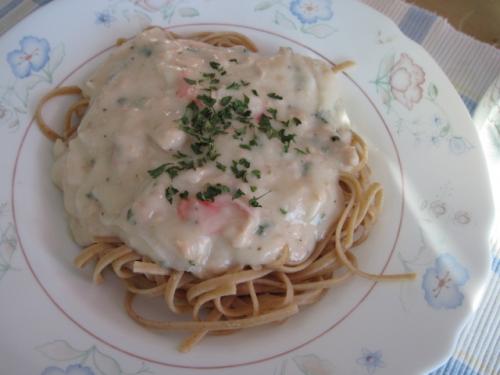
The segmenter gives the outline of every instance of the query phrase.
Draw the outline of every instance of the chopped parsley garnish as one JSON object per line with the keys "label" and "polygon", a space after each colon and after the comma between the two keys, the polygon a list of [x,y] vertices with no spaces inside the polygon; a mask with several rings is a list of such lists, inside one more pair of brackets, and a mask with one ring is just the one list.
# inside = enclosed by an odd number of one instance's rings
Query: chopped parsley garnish
{"label": "chopped parsley garnish", "polygon": [[231,90],[236,90],[240,88],[241,86],[241,84],[237,82],[233,82],[227,86],[226,85],[226,89]]}
{"label": "chopped parsley garnish", "polygon": [[251,175],[252,174],[258,178],[259,179],[261,178],[261,174],[260,170],[255,169],[251,171]]}
{"label": "chopped parsley garnish", "polygon": [[261,236],[265,233],[266,229],[271,225],[269,223],[266,223],[259,225],[257,230],[256,233],[257,235]]}
{"label": "chopped parsley garnish", "polygon": [[239,63],[237,59],[235,58],[233,58],[228,60],[230,61],[228,62],[232,62],[238,64]]}
{"label": "chopped parsley garnish", "polygon": [[230,190],[228,186],[218,183],[216,184],[211,184],[207,185],[206,190],[203,192],[197,192],[196,197],[200,200],[205,201],[209,201],[213,202],[215,197],[226,192],[229,192]]}
{"label": "chopped parsley garnish", "polygon": [[283,98],[283,97],[273,92],[272,93],[268,93],[268,95],[267,96],[273,99],[280,100],[284,99]]}
{"label": "chopped parsley garnish", "polygon": [[306,147],[305,150],[300,149],[298,148],[294,148],[296,152],[303,155],[308,154],[310,154],[310,151],[308,147]]}
{"label": "chopped parsley garnish", "polygon": [[[228,95],[221,98],[212,97],[214,91],[224,88],[221,83],[221,77],[227,73],[220,62],[214,61],[209,61],[209,65],[212,71],[201,72],[199,79],[183,78],[188,85],[198,85],[201,92],[196,101],[192,101],[185,107],[184,112],[178,122],[179,128],[189,136],[190,142],[187,149],[173,153],[172,160],[147,171],[152,178],[157,178],[164,173],[169,175],[171,180],[186,170],[195,169],[211,163],[222,172],[230,173],[247,184],[249,175],[258,179],[262,177],[260,169],[251,169],[251,162],[245,158],[233,160],[227,165],[221,163],[217,160],[220,155],[216,147],[216,139],[218,135],[229,134],[238,144],[241,149],[250,150],[261,143],[259,139],[259,132],[264,133],[269,140],[275,138],[282,144],[284,152],[288,152],[291,144],[295,141],[296,134],[289,131],[290,124],[301,125],[301,120],[295,117],[287,119],[278,119],[278,109],[270,107],[266,109],[266,113],[260,116],[257,125],[252,117],[252,112],[249,108],[250,98],[241,92],[237,95]],[[192,193],[198,199],[202,201],[214,201],[215,197],[231,191],[229,187],[220,183],[206,185],[202,191]],[[186,190],[181,192],[172,185],[165,189],[165,198],[172,204],[175,196],[179,195],[180,199],[188,199],[190,193]],[[238,90],[243,87],[250,86],[251,82],[240,79],[230,82],[224,87],[228,90]],[[259,199],[268,193],[257,197],[253,196],[248,200],[248,204],[253,207],[261,207]],[[247,194],[242,189],[232,190],[232,199],[238,199]],[[272,91],[266,95],[274,100],[283,100],[283,97]],[[294,148],[299,155],[309,153],[308,147],[304,149]],[[259,189],[256,185],[249,185],[250,190],[253,194]],[[258,91],[249,87],[254,96],[259,96]],[[237,59],[230,59],[229,62],[238,63]],[[235,125],[236,120],[240,125]]]}
{"label": "chopped parsley garnish", "polygon": [[157,178],[158,177],[163,173],[164,173],[165,169],[167,165],[168,164],[163,164],[159,166],[158,167],[151,170],[148,170],[148,174],[153,178]]}
{"label": "chopped parsley garnish", "polygon": [[280,212],[284,215],[285,215],[289,212],[287,210],[283,208],[279,208]]}
{"label": "chopped parsley garnish", "polygon": [[216,77],[215,73],[203,73],[202,76],[203,77],[207,79],[215,79],[215,75]]}
{"label": "chopped parsley garnish", "polygon": [[220,68],[220,63],[214,61],[210,61],[209,64],[212,69],[217,70]]}
{"label": "chopped parsley garnish", "polygon": [[222,106],[226,106],[231,102],[232,98],[231,96],[226,96],[224,97],[219,101]]}
{"label": "chopped parsley garnish", "polygon": [[250,162],[245,158],[241,158],[240,160],[239,158],[238,164],[244,166],[242,167],[249,168],[250,166]]}
{"label": "chopped parsley garnish", "polygon": [[225,170],[226,172],[227,167],[223,164],[219,162],[216,162],[216,167],[220,170],[224,172]]}
{"label": "chopped parsley garnish", "polygon": [[330,138],[330,139],[332,142],[336,142],[340,140],[340,137],[336,135],[335,135],[331,137]]}
{"label": "chopped parsley garnish", "polygon": [[134,214],[131,208],[129,208],[127,212],[126,218],[128,222],[129,221],[130,221],[134,215]]}
{"label": "chopped parsley garnish", "polygon": [[190,85],[195,85],[197,83],[196,80],[193,80],[188,78],[184,78],[184,81]]}
{"label": "chopped parsley garnish", "polygon": [[198,95],[197,98],[198,99],[204,104],[208,107],[212,107],[216,102],[216,99],[213,98],[207,95]]}
{"label": "chopped parsley garnish", "polygon": [[172,156],[177,159],[187,158],[189,156],[185,154],[180,151],[178,151]]}
{"label": "chopped parsley garnish", "polygon": [[273,108],[267,108],[267,112],[271,114],[273,119],[276,119],[277,113],[277,109]]}
{"label": "chopped parsley garnish", "polygon": [[188,264],[191,266],[196,266],[196,262],[192,260],[188,260]]}
{"label": "chopped parsley garnish", "polygon": [[297,134],[287,134],[285,133],[285,129],[280,129],[278,132],[278,136],[280,140],[283,144],[283,150],[285,153],[288,152],[290,144],[294,139],[296,135]]}
{"label": "chopped parsley garnish", "polygon": [[233,201],[235,199],[237,199],[245,195],[245,194],[242,190],[238,188],[233,194],[232,197]]}
{"label": "chopped parsley garnish", "polygon": [[258,129],[264,133],[266,134],[269,139],[276,137],[276,132],[274,128],[272,126],[270,120],[271,118],[264,114],[262,114],[259,120],[259,125]]}
{"label": "chopped parsley garnish", "polygon": [[232,161],[231,170],[232,172],[237,179],[241,179],[245,182],[247,182],[247,167],[240,168],[239,165],[241,165],[240,163],[235,160]]}
{"label": "chopped parsley garnish", "polygon": [[262,207],[258,201],[258,198],[254,197],[252,197],[249,201],[249,205],[253,207]]}
{"label": "chopped parsley garnish", "polygon": [[172,204],[174,196],[179,192],[175,187],[171,186],[170,186],[165,189],[165,197],[170,204]]}

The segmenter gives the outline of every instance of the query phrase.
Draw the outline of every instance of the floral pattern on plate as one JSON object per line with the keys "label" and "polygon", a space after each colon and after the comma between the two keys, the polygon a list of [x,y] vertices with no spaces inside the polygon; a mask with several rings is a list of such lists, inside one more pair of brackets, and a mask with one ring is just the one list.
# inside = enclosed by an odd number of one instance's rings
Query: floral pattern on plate
{"label": "floral pattern on plate", "polygon": [[12,75],[11,78],[0,84],[0,129],[4,127],[15,130],[19,127],[21,116],[28,115],[28,104],[33,91],[37,86],[42,85],[47,87],[54,82],[54,74],[63,61],[65,54],[64,44],[52,46],[47,39],[31,35],[27,35],[19,40],[19,45],[8,52],[5,59]]}
{"label": "floral pattern on plate", "polygon": [[338,30],[330,24],[334,16],[334,12],[331,1],[327,0],[293,0],[288,2],[280,0],[265,0],[256,4],[254,8],[255,12],[272,11],[274,23],[286,29],[297,30],[307,34],[312,35],[318,38],[327,38]]}
{"label": "floral pattern on plate", "polygon": [[56,340],[51,342],[46,343],[35,348],[39,352],[45,357],[53,361],[61,363],[68,363],[67,365],[47,366],[41,373],[41,375],[117,375],[127,374],[131,375],[148,374],[152,374],[149,368],[143,363],[136,372],[124,371],[117,360],[93,346],[85,350],[76,349],[64,340]]}
{"label": "floral pattern on plate", "polygon": [[175,17],[186,18],[198,17],[201,13],[197,8],[189,6],[185,6],[185,1],[179,0],[132,0],[126,1],[122,0],[118,0],[110,3],[108,7],[95,12],[95,24],[109,27],[115,22],[119,20],[131,23],[138,23],[141,29],[153,23],[153,18],[157,15],[161,15],[163,23],[170,24]]}
{"label": "floral pattern on plate", "polygon": [[422,283],[422,288],[424,292],[424,298],[431,307],[437,309],[454,309],[462,305],[464,297],[461,288],[469,279],[469,274],[466,268],[461,265],[451,254],[445,254],[437,257],[433,266],[428,268],[423,276]]}
{"label": "floral pattern on plate", "polygon": [[[438,148],[444,144],[448,146],[449,151],[453,154],[460,155],[465,153],[474,147],[471,142],[455,132],[449,121],[447,111],[439,104],[439,90],[436,84],[428,81],[424,68],[408,53],[402,53],[398,56],[391,54],[382,59],[379,65],[376,78],[371,82],[375,85],[376,91],[386,110],[386,114],[391,117],[391,122],[395,128],[397,134],[406,133],[412,136],[417,144],[426,143]],[[427,115],[422,118],[421,113],[425,113]]]}
{"label": "floral pattern on plate", "polygon": [[356,361],[357,364],[363,366],[366,370],[369,375],[374,374],[377,370],[377,369],[385,367],[385,364],[382,359],[382,353],[380,350],[376,351],[372,351],[365,348],[362,349],[362,354]]}

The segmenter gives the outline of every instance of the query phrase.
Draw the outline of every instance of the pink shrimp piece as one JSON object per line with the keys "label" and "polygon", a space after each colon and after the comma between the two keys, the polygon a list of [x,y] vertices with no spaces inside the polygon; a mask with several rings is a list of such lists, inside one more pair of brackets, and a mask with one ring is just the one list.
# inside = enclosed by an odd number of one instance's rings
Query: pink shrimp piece
{"label": "pink shrimp piece", "polygon": [[197,88],[193,85],[188,84],[185,79],[187,76],[185,72],[182,72],[179,76],[179,80],[177,85],[176,96],[181,98],[185,98],[191,101],[197,101],[196,97],[198,93],[198,92]]}
{"label": "pink shrimp piece", "polygon": [[177,214],[180,219],[184,221],[190,221],[199,225],[204,233],[209,234],[219,233],[228,227],[233,225],[242,226],[249,220],[251,210],[240,202],[231,199],[231,196],[226,194],[216,197],[213,202],[207,201],[203,201],[193,198],[185,199],[180,201],[177,207]]}

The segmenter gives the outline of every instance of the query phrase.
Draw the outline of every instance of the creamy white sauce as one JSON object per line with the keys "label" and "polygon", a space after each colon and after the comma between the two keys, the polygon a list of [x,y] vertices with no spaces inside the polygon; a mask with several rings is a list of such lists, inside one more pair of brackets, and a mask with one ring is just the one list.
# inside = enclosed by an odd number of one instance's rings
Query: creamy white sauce
{"label": "creamy white sauce", "polygon": [[[54,151],[56,159],[52,178],[62,190],[71,230],[76,242],[83,246],[91,244],[96,236],[117,236],[135,250],[167,267],[206,275],[221,272],[234,265],[259,266],[276,260],[285,245],[289,247],[291,263],[299,262],[307,257],[344,205],[337,178],[341,170],[348,170],[357,163],[357,154],[350,144],[351,134],[347,118],[338,99],[339,90],[330,66],[323,62],[299,55],[286,48],[271,57],[254,54],[241,47],[228,49],[214,47],[192,41],[168,39],[161,29],[150,29],[117,48],[106,62],[100,66],[81,89],[91,102],[76,135],[67,145],[57,141]],[[234,139],[235,130],[246,126],[233,116],[226,134],[215,136],[215,149],[221,156],[195,169],[182,170],[173,179],[165,172],[154,179],[148,172],[164,164],[178,162],[174,155],[180,151],[191,159],[198,157],[191,148],[194,138],[182,129],[181,119],[188,104],[194,100],[203,107],[197,96],[210,93],[201,89],[210,86],[208,79],[196,84],[192,82],[204,79],[203,73],[212,74],[219,80],[210,96],[218,101],[213,108],[221,110],[220,99],[226,96],[242,100],[247,95],[251,126],[241,140]],[[270,138],[258,128],[263,114],[272,117],[267,108],[276,108],[276,120],[270,120],[273,127],[296,135],[286,153],[280,137]],[[196,200],[196,194],[217,183],[227,186],[230,191],[216,196],[213,202]],[[250,161],[246,183],[231,171],[232,161]],[[171,203],[166,199],[165,190],[170,187],[177,189]],[[249,150],[239,146],[248,143],[255,134],[258,144]],[[246,194],[234,200],[231,195],[239,188]],[[259,207],[252,207],[248,201],[253,197],[258,198]],[[287,128],[280,122],[300,118],[300,125],[291,120]],[[241,83],[237,89],[228,89],[232,82]],[[186,200],[178,195],[186,190],[190,195]],[[226,166],[225,172],[217,167],[216,162]],[[260,178],[253,174],[251,170],[260,170]],[[268,97],[275,92],[282,100]],[[221,65],[214,70],[211,61]]]}

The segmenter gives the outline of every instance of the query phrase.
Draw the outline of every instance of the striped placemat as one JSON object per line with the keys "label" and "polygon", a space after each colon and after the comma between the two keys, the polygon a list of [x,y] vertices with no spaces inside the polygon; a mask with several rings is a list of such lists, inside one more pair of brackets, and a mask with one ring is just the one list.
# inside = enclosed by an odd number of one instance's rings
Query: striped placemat
{"label": "striped placemat", "polygon": [[[398,0],[361,0],[366,4],[385,14],[394,21],[407,36],[424,47],[433,57],[445,72],[456,88],[472,116],[478,103],[490,85],[500,74],[500,50],[472,38],[454,29],[445,19],[425,10]],[[430,375],[500,375],[500,245],[492,249],[492,270],[483,300],[476,313],[465,326],[458,338],[452,356],[442,367],[434,371]],[[0,0],[0,35],[39,7],[52,0]]]}

